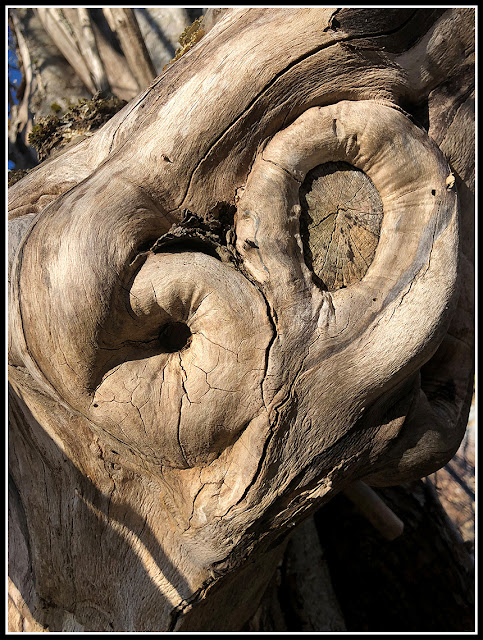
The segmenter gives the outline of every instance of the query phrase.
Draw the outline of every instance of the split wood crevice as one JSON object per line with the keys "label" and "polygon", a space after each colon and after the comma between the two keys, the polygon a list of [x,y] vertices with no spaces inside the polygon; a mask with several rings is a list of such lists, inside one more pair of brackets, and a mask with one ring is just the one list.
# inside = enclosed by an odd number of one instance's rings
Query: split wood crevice
{"label": "split wood crevice", "polygon": [[[468,122],[471,90],[445,105],[444,83],[471,63],[473,14],[470,10],[373,11],[374,31],[355,10],[297,9],[235,9],[224,12],[200,41],[94,135],[44,163],[10,190],[12,259],[9,319],[11,386],[11,473],[20,501],[13,525],[29,561],[13,561],[14,583],[35,620],[53,630],[238,630],[252,615],[278,563],[290,530],[338,492],[353,486],[395,484],[430,473],[450,460],[463,437],[473,381],[472,312],[472,144],[453,134]],[[427,101],[429,129],[412,122],[410,110]],[[236,206],[233,227],[225,214]],[[451,46],[441,43],[450,32]]]}

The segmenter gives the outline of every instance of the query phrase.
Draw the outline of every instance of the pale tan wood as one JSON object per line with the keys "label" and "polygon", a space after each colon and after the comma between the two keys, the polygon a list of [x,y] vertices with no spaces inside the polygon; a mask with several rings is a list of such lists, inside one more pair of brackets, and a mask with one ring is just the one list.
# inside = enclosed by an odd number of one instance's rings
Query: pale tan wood
{"label": "pale tan wood", "polygon": [[105,68],[100,57],[94,32],[89,14],[87,8],[80,7],[76,9],[68,8],[63,9],[64,15],[69,21],[80,52],[88,67],[94,84],[97,90],[106,91],[110,89]]}
{"label": "pale tan wood", "polygon": [[112,7],[103,9],[104,12],[111,28],[119,37],[123,51],[132,72],[138,83],[139,89],[147,87],[156,75],[156,70],[153,64],[143,38],[133,9],[129,8],[120,8]]}
{"label": "pale tan wood", "polygon": [[328,162],[312,169],[306,177],[300,190],[301,212],[301,226],[304,242],[304,255],[314,273],[330,291],[345,287],[362,279],[371,263],[378,243],[383,213],[382,201],[370,178],[364,173],[348,164]]}
{"label": "pale tan wood", "polygon": [[11,580],[8,577],[8,609],[7,613],[8,619],[8,632],[26,632],[33,633],[46,632],[47,630],[40,625],[33,617],[21,594]]}
{"label": "pale tan wood", "polygon": [[[363,20],[356,9],[290,8],[235,8],[222,12],[200,41],[94,135],[41,165],[11,188],[12,259],[9,304],[12,475],[27,524],[18,534],[17,548],[31,547],[39,605],[33,610],[40,624],[53,630],[142,631],[238,630],[253,616],[281,558],[289,531],[331,497],[358,480],[384,485],[429,473],[446,462],[461,440],[472,372],[471,285],[460,286],[461,273],[471,273],[471,254],[459,263],[460,238],[471,236],[471,216],[462,211],[463,229],[460,233],[459,204],[471,206],[471,138],[455,134],[471,117],[470,104],[455,90],[460,106],[445,105],[452,118],[445,126],[443,80],[457,81],[462,67],[469,88],[472,74],[467,69],[475,13],[461,8],[448,12],[373,10],[373,21]],[[346,206],[354,194],[354,172],[365,187],[365,202],[376,210],[380,226],[357,219],[367,267],[333,282],[333,291],[321,286],[305,258],[301,225],[304,180],[315,168],[331,161],[355,167],[337,177]],[[426,32],[424,56],[439,55],[438,73],[420,76],[417,90],[411,85]],[[428,108],[427,130],[410,118],[426,100]],[[311,189],[315,211],[333,185]],[[455,33],[450,47],[441,49],[440,34]],[[13,580],[18,587],[22,568],[14,566]],[[246,597],[232,606],[241,589]]]}
{"label": "pale tan wood", "polygon": [[156,75],[161,73],[163,69],[174,57],[179,46],[179,38],[184,31],[192,22],[193,18],[189,16],[189,9],[173,6],[165,6],[155,7],[151,6],[147,8],[134,7],[133,10],[151,59],[156,71]]}
{"label": "pale tan wood", "polygon": [[[52,8],[40,7],[36,10],[42,24],[62,53],[86,87],[92,94],[96,92],[96,87],[87,64],[78,45],[70,31],[67,21],[62,16],[62,9],[58,8]],[[52,12],[56,12],[61,14],[61,19],[56,19]]]}
{"label": "pale tan wood", "polygon": [[321,548],[313,518],[308,518],[299,526],[289,540],[283,568],[285,580],[295,584],[293,590],[293,596],[295,601],[292,605],[302,621],[301,632],[342,632],[347,630],[341,610],[332,586],[326,558]]}
{"label": "pale tan wood", "polygon": [[345,495],[356,505],[359,510],[387,540],[393,540],[401,535],[404,530],[404,524],[401,520],[384,502],[375,492],[362,481],[357,481],[344,490]]}

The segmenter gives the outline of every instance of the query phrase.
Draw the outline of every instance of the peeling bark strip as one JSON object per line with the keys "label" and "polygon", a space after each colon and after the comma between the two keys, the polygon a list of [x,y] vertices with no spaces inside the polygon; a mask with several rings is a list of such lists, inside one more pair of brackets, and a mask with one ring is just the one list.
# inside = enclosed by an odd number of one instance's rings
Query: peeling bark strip
{"label": "peeling bark strip", "polygon": [[[17,487],[11,577],[18,621],[27,607],[36,623],[53,630],[114,631],[229,631],[242,629],[253,615],[284,554],[288,533],[311,513],[356,480],[383,486],[430,473],[449,461],[463,437],[473,381],[472,272],[472,141],[466,133],[473,120],[467,101],[454,110],[445,84],[469,67],[474,46],[474,12],[468,9],[395,11],[305,8],[226,9],[196,44],[92,136],[39,166],[10,188],[12,255],[9,317],[11,400],[10,472]],[[427,103],[427,130],[414,121]]]}

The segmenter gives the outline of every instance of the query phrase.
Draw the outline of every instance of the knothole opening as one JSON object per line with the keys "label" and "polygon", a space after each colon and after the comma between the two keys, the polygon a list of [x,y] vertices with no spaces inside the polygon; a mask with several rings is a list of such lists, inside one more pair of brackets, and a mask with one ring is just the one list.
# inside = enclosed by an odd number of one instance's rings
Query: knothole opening
{"label": "knothole opening", "polygon": [[159,341],[164,352],[173,353],[180,351],[188,346],[191,341],[192,334],[187,324],[183,322],[170,322],[162,326],[159,335]]}

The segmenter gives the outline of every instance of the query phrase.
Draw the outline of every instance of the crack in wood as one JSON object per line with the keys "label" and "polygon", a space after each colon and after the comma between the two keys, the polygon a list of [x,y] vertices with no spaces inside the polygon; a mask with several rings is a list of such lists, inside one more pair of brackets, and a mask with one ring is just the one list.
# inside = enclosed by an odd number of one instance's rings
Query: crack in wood
{"label": "crack in wood", "polygon": [[[333,41],[315,47],[292,62],[283,69],[273,76],[269,83],[263,88],[258,93],[243,110],[210,145],[202,158],[198,161],[191,174],[183,197],[179,204],[168,212],[171,213],[180,209],[183,205],[187,197],[193,181],[195,174],[203,163],[213,151],[218,144],[241,119],[246,116],[259,99],[285,74],[297,65],[307,60],[321,51],[330,47],[340,44],[349,43],[358,39],[369,37],[365,35],[358,34],[345,38],[338,38]],[[371,38],[392,35],[404,27],[414,16],[416,9],[408,20],[394,29],[370,35]]]}

